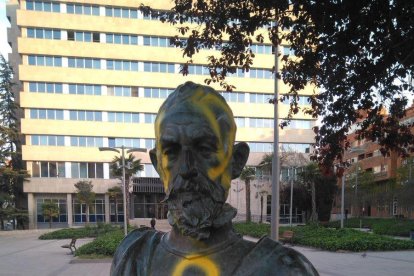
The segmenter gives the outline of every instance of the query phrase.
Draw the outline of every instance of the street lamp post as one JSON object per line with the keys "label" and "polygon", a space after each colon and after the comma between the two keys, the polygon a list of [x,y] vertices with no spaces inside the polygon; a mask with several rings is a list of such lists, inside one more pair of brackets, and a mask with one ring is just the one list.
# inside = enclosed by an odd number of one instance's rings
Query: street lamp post
{"label": "street lamp post", "polygon": [[[113,151],[119,153],[121,153],[122,179],[123,200],[124,224],[124,234],[126,237],[127,233],[127,214],[126,209],[127,211],[126,200],[126,191],[125,170],[125,151],[126,147],[122,145],[121,147],[121,151],[115,148],[109,147],[99,147],[100,152],[101,151]],[[127,153],[136,152],[145,152],[148,150],[141,148],[131,148],[127,150]]]}

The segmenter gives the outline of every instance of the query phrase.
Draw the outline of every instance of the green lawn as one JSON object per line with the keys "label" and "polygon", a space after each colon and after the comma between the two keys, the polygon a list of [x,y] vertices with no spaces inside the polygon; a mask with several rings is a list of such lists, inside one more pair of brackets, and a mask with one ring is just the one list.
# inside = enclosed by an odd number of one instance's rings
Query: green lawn
{"label": "green lawn", "polygon": [[[414,249],[414,241],[400,240],[380,235],[367,233],[351,229],[340,229],[312,226],[299,226],[297,227],[293,227],[294,236],[293,240],[294,244],[314,247],[330,251],[344,250],[351,251],[380,251],[399,250]],[[256,237],[261,237],[261,236],[270,234],[270,225],[266,224],[244,223],[235,223],[235,230],[241,234]],[[287,227],[281,227],[279,230],[280,235],[284,231],[291,228]]]}
{"label": "green lawn", "polygon": [[[375,234],[406,237],[409,237],[409,232],[414,229],[414,220],[389,218],[391,219],[379,218],[361,218],[362,226],[370,228]],[[350,218],[344,222],[344,227],[349,228],[360,228],[360,218]],[[340,221],[334,221],[336,222],[331,222],[326,225],[328,227],[340,228]]]}

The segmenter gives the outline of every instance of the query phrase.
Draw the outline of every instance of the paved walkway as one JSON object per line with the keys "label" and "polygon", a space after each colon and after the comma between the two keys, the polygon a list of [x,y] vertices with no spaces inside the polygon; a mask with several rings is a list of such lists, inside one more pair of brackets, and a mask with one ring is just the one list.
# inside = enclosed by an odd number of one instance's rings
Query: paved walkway
{"label": "paved walkway", "polygon": [[[67,252],[70,250],[61,248],[61,245],[68,243],[70,240],[39,240],[38,236],[48,230],[32,230],[28,231],[0,231],[0,276],[28,276],[26,275],[50,276],[61,275],[74,276],[92,275],[91,276],[109,275],[110,265],[110,259],[91,261],[79,261]],[[314,249],[294,246],[293,248],[305,255],[311,261],[322,276],[345,276],[362,275],[366,276],[373,275],[387,275],[410,276],[414,275],[414,251],[380,252],[354,253],[334,253]],[[90,241],[92,239],[78,239],[77,246]],[[246,237],[246,239],[256,240],[257,239]]]}

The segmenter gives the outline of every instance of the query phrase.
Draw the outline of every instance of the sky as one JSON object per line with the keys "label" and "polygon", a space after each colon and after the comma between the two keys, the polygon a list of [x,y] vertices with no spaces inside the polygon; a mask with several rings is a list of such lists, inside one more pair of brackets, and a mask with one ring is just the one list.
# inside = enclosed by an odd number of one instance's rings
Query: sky
{"label": "sky", "polygon": [[7,29],[10,25],[6,17],[6,0],[0,0],[0,52],[7,60],[8,56],[8,52],[9,54],[11,52],[11,48],[10,48],[8,43],[7,42]]}

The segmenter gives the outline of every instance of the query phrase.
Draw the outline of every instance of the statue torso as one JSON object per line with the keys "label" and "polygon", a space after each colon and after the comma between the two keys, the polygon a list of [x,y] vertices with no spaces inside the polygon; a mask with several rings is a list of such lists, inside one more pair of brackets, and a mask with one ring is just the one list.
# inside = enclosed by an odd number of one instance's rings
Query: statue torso
{"label": "statue torso", "polygon": [[151,230],[136,230],[128,235],[117,249],[111,268],[111,275],[182,275],[186,276],[197,275],[317,275],[316,271],[307,259],[299,253],[267,238],[263,238],[257,243],[247,241],[238,236],[212,247],[204,248],[192,253],[179,251],[169,247],[165,239],[165,234]]}

